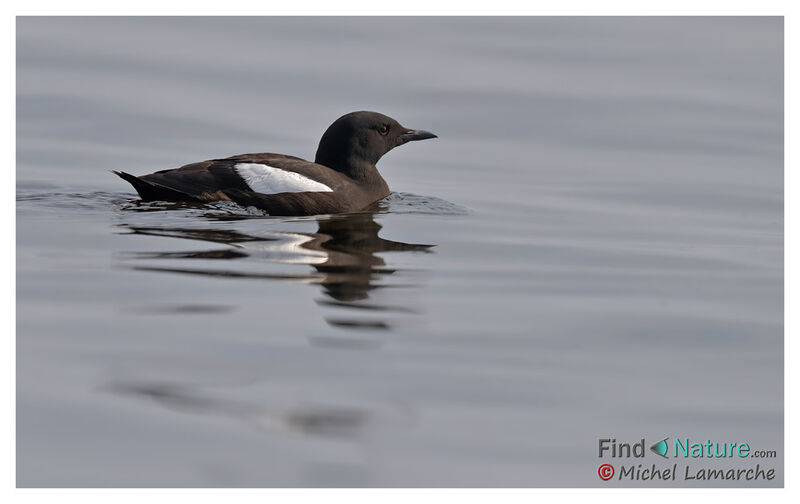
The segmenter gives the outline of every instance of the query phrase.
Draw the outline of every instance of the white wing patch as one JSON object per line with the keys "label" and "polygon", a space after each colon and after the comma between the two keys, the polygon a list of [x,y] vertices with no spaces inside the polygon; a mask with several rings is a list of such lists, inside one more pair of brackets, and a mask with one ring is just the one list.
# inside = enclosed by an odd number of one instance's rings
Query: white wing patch
{"label": "white wing patch", "polygon": [[297,173],[284,170],[264,164],[250,163],[238,163],[233,167],[253,191],[266,194],[273,194],[287,192],[332,192],[332,189],[328,186]]}

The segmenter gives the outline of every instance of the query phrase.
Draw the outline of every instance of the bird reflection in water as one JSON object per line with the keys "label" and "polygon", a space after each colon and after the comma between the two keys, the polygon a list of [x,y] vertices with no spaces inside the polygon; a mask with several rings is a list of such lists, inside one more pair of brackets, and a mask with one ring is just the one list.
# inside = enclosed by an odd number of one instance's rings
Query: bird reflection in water
{"label": "bird reflection in water", "polygon": [[[275,230],[253,233],[227,229],[164,227],[123,226],[132,234],[199,240],[228,246],[206,250],[182,252],[143,252],[127,254],[135,259],[184,260],[200,259],[245,261],[250,266],[245,270],[234,268],[226,269],[160,266],[137,264],[135,270],[235,278],[298,281],[321,285],[324,297],[317,301],[320,305],[369,313],[371,318],[350,316],[327,317],[326,321],[331,327],[354,330],[389,330],[393,325],[379,314],[399,313],[414,313],[408,306],[375,303],[370,300],[371,291],[381,288],[409,287],[408,283],[391,284],[384,281],[385,277],[398,274],[398,269],[387,266],[385,259],[377,255],[384,252],[429,252],[434,245],[404,243],[380,238],[379,233],[382,227],[371,212],[364,213],[318,217],[316,234]],[[268,272],[262,266],[264,261],[275,264],[307,264],[315,270],[304,273]],[[259,264],[260,268],[253,270],[253,264]]]}

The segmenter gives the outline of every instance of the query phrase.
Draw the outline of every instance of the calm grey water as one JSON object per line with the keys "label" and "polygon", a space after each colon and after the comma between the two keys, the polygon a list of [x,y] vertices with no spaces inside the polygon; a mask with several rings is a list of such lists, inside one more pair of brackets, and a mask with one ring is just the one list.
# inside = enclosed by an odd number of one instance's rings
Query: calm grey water
{"label": "calm grey water", "polygon": [[[596,468],[603,462],[725,468],[773,467],[774,481],[712,481],[717,486],[783,485],[783,24],[781,18],[193,18],[19,18],[17,27],[17,473],[20,486],[653,486],[653,482],[599,481]],[[138,174],[245,152],[281,152],[312,159],[321,133],[338,115],[361,109],[382,111],[408,126],[435,131],[441,138],[400,147],[378,164],[394,192],[374,213],[320,218],[271,218],[231,204],[202,207],[140,203],[129,185],[108,172],[114,168]],[[599,459],[598,438],[654,442],[666,437],[749,443],[754,450],[777,450],[777,458],[728,460]],[[679,479],[655,485],[698,486]]]}

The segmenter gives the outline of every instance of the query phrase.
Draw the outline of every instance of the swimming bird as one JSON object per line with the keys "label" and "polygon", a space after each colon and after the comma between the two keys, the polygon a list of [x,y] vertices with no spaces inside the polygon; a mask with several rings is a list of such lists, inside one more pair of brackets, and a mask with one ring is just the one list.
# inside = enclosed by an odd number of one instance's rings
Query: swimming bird
{"label": "swimming bird", "polygon": [[113,172],[133,185],[143,201],[159,201],[208,202],[230,200],[245,206],[253,206],[266,211],[269,215],[311,215],[341,213],[361,210],[390,194],[389,187],[376,168],[378,160],[393,148],[411,141],[436,138],[434,133],[403,127],[394,119],[376,112],[359,111],[346,114],[331,124],[322,136],[313,163],[294,156],[271,153],[242,154],[222,159],[208,160],[140,176],[118,171]]}

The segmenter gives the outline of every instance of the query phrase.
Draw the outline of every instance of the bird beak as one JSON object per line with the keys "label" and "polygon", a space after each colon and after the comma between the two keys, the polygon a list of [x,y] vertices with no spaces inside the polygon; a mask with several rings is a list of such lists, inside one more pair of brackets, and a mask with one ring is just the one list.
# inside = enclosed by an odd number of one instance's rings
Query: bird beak
{"label": "bird beak", "polygon": [[433,138],[438,138],[437,135],[427,131],[421,130],[409,130],[399,136],[400,139],[403,143],[411,141],[421,140]]}

